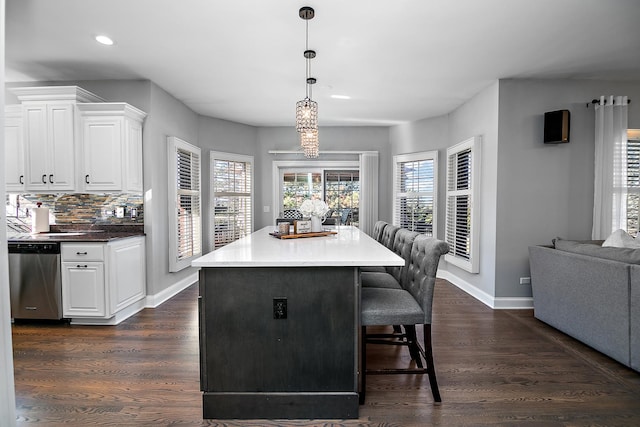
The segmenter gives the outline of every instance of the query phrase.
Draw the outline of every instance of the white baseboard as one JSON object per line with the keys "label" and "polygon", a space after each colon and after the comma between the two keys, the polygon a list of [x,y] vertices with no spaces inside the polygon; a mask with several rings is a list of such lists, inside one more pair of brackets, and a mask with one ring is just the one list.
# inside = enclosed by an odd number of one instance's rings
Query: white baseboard
{"label": "white baseboard", "polygon": [[179,293],[199,280],[199,274],[197,270],[196,272],[171,286],[153,295],[147,295],[146,300],[146,308],[155,308]]}
{"label": "white baseboard", "polygon": [[133,303],[119,311],[115,315],[108,319],[84,317],[72,317],[70,323],[73,325],[104,325],[108,326],[117,325],[145,308],[145,300],[143,299]]}
{"label": "white baseboard", "polygon": [[478,300],[493,309],[533,309],[533,297],[494,297],[481,290],[448,271],[438,270],[437,277],[448,281]]}

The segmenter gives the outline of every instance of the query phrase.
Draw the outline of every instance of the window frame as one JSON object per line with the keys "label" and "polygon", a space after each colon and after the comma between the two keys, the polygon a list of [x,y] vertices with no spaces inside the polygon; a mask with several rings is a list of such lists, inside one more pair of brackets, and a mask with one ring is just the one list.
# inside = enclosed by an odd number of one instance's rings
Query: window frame
{"label": "window frame", "polygon": [[[169,272],[178,272],[190,266],[192,260],[202,255],[202,208],[201,175],[202,164],[200,148],[179,138],[171,136],[167,138],[168,162],[168,198],[167,202],[169,219]],[[190,246],[192,250],[190,256],[184,256],[180,252],[179,248],[181,244],[179,220],[180,221],[178,198],[181,195],[187,195],[192,197],[191,206],[197,206],[197,214],[191,217],[192,225]],[[197,162],[197,171],[193,170],[193,162],[190,166],[190,172],[192,176],[190,189],[178,188],[178,151],[188,152]]]}
{"label": "window frame", "polygon": [[[446,201],[445,234],[445,241],[450,245],[450,252],[444,256],[446,261],[458,267],[471,273],[479,273],[480,223],[481,149],[481,140],[480,136],[474,136],[447,149]],[[460,236],[455,220],[457,216],[451,209],[451,203],[462,197],[468,197],[468,216],[467,220],[468,236],[467,250],[465,252],[465,256],[457,255],[457,246]],[[453,162],[460,153],[470,150],[470,172],[464,176],[469,182],[469,188],[457,189],[457,181],[452,183],[452,177],[458,176],[457,164]],[[455,236],[451,236],[452,228]]]}
{"label": "window frame", "polygon": [[[211,243],[212,250],[216,250],[215,233],[215,205],[216,193],[214,188],[215,170],[215,160],[250,164],[250,173],[249,184],[250,188],[249,193],[249,217],[250,215],[249,225],[244,235],[250,234],[254,229],[255,214],[254,201],[254,193],[255,167],[254,156],[232,153],[216,151],[211,150],[210,153],[210,175],[209,179],[210,191],[210,204],[211,214],[209,218],[210,223]],[[232,242],[227,242],[227,244]]]}
{"label": "window frame", "polygon": [[430,151],[398,155],[393,157],[393,216],[393,225],[401,226],[401,202],[403,198],[407,198],[411,192],[400,192],[401,183],[400,179],[401,165],[407,163],[426,161],[433,161],[433,192],[415,192],[417,197],[432,197],[432,224],[431,237],[437,237],[437,222],[438,200],[438,150]]}

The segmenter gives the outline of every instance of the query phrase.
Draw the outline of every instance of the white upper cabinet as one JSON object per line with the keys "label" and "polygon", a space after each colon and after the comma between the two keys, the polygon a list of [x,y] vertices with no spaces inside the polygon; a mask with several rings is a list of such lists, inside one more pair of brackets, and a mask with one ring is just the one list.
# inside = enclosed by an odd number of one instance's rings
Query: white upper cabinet
{"label": "white upper cabinet", "polygon": [[82,191],[107,191],[142,192],[142,122],[146,114],[140,110],[126,103],[86,103],[77,105],[81,126],[81,148],[82,179],[79,186]]}
{"label": "white upper cabinet", "polygon": [[25,176],[25,172],[23,131],[22,108],[20,105],[5,106],[5,130],[4,128],[5,142],[4,164],[6,192],[22,192],[25,188],[24,182]]}
{"label": "white upper cabinet", "polygon": [[[147,114],[126,103],[111,103],[77,86],[54,86],[50,87],[27,87],[10,89],[21,102],[21,118],[22,126],[19,130],[14,121],[8,120],[4,135],[8,141],[6,167],[7,191],[58,192],[142,192],[142,123]],[[20,140],[23,145],[21,151],[17,151]]]}
{"label": "white upper cabinet", "polygon": [[40,104],[38,105],[23,105],[23,118],[25,126],[26,168],[26,189],[34,191],[72,191],[75,187],[75,166],[73,104]]}
{"label": "white upper cabinet", "polygon": [[44,192],[74,191],[76,187],[76,161],[77,137],[75,113],[75,105],[80,102],[100,102],[105,100],[76,86],[53,86],[51,87],[26,87],[10,89],[22,103],[23,134],[25,151],[25,190],[29,191]]}

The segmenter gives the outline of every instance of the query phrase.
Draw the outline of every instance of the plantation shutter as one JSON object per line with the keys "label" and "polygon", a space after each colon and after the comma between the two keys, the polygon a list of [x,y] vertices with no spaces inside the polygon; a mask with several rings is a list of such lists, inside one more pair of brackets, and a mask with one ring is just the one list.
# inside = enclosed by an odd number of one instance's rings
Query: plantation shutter
{"label": "plantation shutter", "polygon": [[478,244],[479,228],[476,223],[477,219],[477,202],[479,187],[479,142],[476,137],[447,149],[447,194],[445,240],[450,245],[450,251],[446,259],[470,272],[477,273],[479,269],[478,256]]}
{"label": "plantation shutter", "polygon": [[211,166],[212,176],[211,189],[213,200],[212,216],[214,249],[219,248],[251,233],[253,228],[252,213],[253,157],[223,153],[211,152]]}
{"label": "plantation shutter", "polygon": [[394,161],[394,224],[407,229],[431,236],[435,234],[436,192],[437,188],[436,183],[437,152],[428,152],[409,155],[395,156]]}
{"label": "plantation shutter", "polygon": [[190,260],[201,255],[202,251],[200,169],[200,149],[175,137],[169,137],[169,190],[170,226],[171,230],[170,241],[170,271],[178,271],[190,265]]}

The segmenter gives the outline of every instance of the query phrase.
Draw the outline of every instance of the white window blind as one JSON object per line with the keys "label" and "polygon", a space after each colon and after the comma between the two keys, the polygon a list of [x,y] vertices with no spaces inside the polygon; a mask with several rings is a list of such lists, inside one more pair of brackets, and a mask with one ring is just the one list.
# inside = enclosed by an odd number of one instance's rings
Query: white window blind
{"label": "white window blind", "polygon": [[253,157],[211,151],[211,172],[212,216],[213,248],[216,249],[221,247],[251,233],[253,229],[252,213],[253,183]]}
{"label": "white window blind", "polygon": [[168,137],[168,167],[169,183],[168,187],[169,197],[170,255],[170,272],[179,271],[189,266],[192,259],[202,254],[201,212],[200,157],[200,149],[176,137]]}
{"label": "white window blind", "polygon": [[480,165],[480,142],[479,137],[473,137],[447,149],[447,189],[446,224],[445,239],[450,247],[450,252],[444,257],[447,261],[472,273],[479,273],[479,197]]}
{"label": "white window blind", "polygon": [[394,156],[394,213],[393,223],[398,226],[430,236],[436,236],[437,190],[437,151]]}
{"label": "white window blind", "polygon": [[636,235],[640,230],[640,140],[640,130],[633,130],[629,129],[627,139],[627,202],[627,220],[626,229],[629,234]]}

